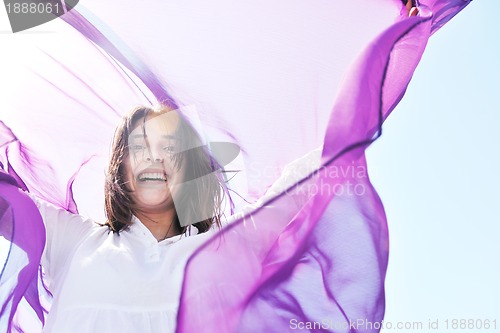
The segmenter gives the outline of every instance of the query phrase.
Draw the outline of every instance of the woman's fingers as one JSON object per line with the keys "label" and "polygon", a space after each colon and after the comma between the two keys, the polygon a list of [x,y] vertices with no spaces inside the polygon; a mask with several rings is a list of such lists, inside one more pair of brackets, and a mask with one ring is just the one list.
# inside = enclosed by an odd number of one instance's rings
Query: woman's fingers
{"label": "woman's fingers", "polygon": [[413,2],[412,0],[408,0],[406,4],[407,12],[408,10],[408,17],[415,16],[418,14],[418,10],[417,8],[413,6]]}
{"label": "woman's fingers", "polygon": [[417,8],[416,7],[412,7],[409,12],[409,14],[410,18],[412,16],[416,16],[418,13],[419,12]]}

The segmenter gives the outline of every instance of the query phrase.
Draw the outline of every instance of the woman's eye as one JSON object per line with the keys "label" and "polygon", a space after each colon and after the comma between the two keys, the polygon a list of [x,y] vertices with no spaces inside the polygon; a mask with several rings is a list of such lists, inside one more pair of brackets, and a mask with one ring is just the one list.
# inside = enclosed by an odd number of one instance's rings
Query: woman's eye
{"label": "woman's eye", "polygon": [[132,148],[135,152],[136,151],[143,150],[144,148],[144,146],[142,145],[133,145]]}
{"label": "woman's eye", "polygon": [[165,149],[164,150],[169,153],[174,152],[174,146],[167,146],[163,148]]}

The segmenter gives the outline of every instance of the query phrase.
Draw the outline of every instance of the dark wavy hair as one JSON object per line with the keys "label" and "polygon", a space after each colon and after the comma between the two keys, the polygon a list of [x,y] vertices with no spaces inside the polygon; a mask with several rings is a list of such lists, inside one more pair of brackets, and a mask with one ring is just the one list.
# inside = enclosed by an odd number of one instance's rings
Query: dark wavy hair
{"label": "dark wavy hair", "polygon": [[[199,216],[211,216],[204,220],[193,223],[200,233],[208,231],[214,223],[221,229],[222,204],[227,193],[227,188],[222,176],[220,165],[212,158],[207,146],[203,146],[199,135],[187,120],[179,113],[180,119],[176,132],[180,147],[179,153],[173,155],[175,168],[184,168],[184,181],[200,179],[194,183],[195,188],[191,187],[187,190],[181,190],[179,199],[184,203],[180,207],[176,207],[175,222],[182,234],[186,232],[187,226],[181,226],[178,215],[182,215],[188,221],[197,221]],[[136,127],[142,126],[144,132],[146,119],[175,110],[165,105],[160,105],[159,107],[153,108],[141,106],[130,111],[122,120],[115,132],[109,165],[106,176],[105,187],[105,206],[106,220],[104,224],[113,232],[118,233],[128,227],[131,223],[132,216],[138,207],[130,195],[131,191],[126,187],[127,179],[125,173],[124,160],[129,157],[128,140],[130,134]],[[180,213],[178,209],[184,209]]]}

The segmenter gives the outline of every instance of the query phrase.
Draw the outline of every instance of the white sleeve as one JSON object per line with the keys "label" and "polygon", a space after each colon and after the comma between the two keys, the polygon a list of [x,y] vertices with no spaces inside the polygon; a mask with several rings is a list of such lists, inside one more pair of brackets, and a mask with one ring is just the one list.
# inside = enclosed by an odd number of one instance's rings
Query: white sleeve
{"label": "white sleeve", "polygon": [[80,242],[88,235],[95,224],[92,220],[83,217],[77,214],[73,214],[50,203],[30,193],[26,193],[34,202],[38,208],[43,220],[46,230],[46,241],[41,260],[41,264],[50,280],[54,279],[60,273],[62,268],[69,263],[67,261],[72,255],[74,250]]}

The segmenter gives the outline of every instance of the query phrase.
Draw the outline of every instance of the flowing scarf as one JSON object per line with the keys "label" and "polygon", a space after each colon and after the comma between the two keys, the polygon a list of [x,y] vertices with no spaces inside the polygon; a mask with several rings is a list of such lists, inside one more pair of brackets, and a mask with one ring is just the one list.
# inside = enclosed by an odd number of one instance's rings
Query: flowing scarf
{"label": "flowing scarf", "polygon": [[177,106],[195,105],[198,128],[207,141],[231,142],[240,146],[241,154],[225,167],[235,208],[228,227],[195,251],[186,264],[177,320],[177,332],[283,332],[287,331],[376,332],[384,314],[384,282],[389,247],[386,221],[382,204],[369,179],[364,150],[381,135],[383,122],[400,101],[431,35],[467,5],[469,0],[418,0],[419,16],[409,17],[401,0],[298,1],[250,2],[233,3],[226,1],[137,1],[126,5],[121,2],[88,0],[57,19],[40,26],[36,34],[1,34],[1,56],[0,161],[5,172],[0,174],[0,249],[7,254],[0,256],[0,330],[8,332],[39,332],[51,302],[39,265],[45,241],[45,229],[35,205],[18,187],[69,211],[102,220],[104,169],[113,132],[121,116],[134,106],[173,103]]}

